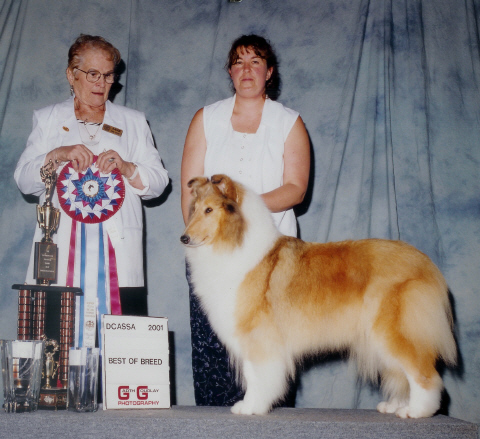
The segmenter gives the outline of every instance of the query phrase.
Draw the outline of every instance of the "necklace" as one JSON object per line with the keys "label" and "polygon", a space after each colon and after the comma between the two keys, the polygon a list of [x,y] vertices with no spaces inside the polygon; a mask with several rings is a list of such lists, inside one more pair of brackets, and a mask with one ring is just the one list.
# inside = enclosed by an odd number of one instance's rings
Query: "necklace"
{"label": "necklace", "polygon": [[[88,119],[84,120],[86,121],[79,121],[79,123],[81,123],[84,125],[85,129],[86,130],[90,140],[93,140],[97,134],[101,125],[103,124],[99,123],[88,123]],[[88,128],[88,125],[96,125],[97,127],[97,128],[94,134],[91,134],[91,133]]]}

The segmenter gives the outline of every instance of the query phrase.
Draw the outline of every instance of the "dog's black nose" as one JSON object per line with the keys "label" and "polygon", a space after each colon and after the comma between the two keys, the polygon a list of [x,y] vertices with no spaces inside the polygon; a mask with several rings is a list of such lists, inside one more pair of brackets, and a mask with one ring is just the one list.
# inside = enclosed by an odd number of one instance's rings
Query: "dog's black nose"
{"label": "dog's black nose", "polygon": [[180,238],[181,242],[184,244],[188,244],[190,241],[190,237],[187,235],[182,235]]}

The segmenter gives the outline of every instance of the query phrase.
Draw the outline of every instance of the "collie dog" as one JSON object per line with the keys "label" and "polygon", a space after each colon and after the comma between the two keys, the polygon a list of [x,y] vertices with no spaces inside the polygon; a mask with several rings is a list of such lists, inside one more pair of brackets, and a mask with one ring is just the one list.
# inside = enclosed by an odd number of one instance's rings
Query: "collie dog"
{"label": "collie dog", "polygon": [[238,414],[265,414],[286,394],[289,377],[294,377],[296,365],[303,357],[323,352],[346,351],[354,358],[361,377],[380,382],[387,399],[376,407],[381,413],[394,413],[403,419],[433,416],[439,410],[443,383],[436,369],[436,361],[440,359],[450,366],[456,362],[456,346],[452,330],[452,316],[446,282],[440,271],[428,257],[404,242],[373,239],[327,243],[310,243],[280,234],[273,223],[271,215],[260,196],[224,175],[216,175],[211,178],[197,177],[188,183],[193,195],[189,220],[181,240],[185,247],[194,288],[214,330],[227,348],[237,371],[237,375],[246,392],[244,399],[232,406],[232,412]]}

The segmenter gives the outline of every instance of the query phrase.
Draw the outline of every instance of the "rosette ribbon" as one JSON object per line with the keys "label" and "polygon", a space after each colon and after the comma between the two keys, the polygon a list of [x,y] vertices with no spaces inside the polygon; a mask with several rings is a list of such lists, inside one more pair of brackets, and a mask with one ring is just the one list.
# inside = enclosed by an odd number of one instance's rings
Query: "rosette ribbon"
{"label": "rosette ribbon", "polygon": [[[78,346],[95,347],[95,340],[102,313],[121,315],[121,309],[115,252],[111,240],[102,223],[113,217],[122,206],[125,195],[125,184],[117,167],[109,174],[101,173],[96,166],[97,155],[92,164],[84,173],[78,172],[68,163],[63,167],[57,179],[57,192],[62,209],[72,220],[68,260],[66,286],[73,286],[76,275],[80,278],[80,286],[84,294],[80,296],[77,333],[78,337]],[[101,347],[100,331],[98,331],[98,342]]]}

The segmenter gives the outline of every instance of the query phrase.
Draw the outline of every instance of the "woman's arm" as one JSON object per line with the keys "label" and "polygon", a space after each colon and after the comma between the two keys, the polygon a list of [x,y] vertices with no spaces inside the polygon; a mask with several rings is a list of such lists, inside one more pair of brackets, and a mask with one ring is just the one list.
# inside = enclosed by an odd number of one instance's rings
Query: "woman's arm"
{"label": "woman's arm", "polygon": [[310,144],[307,132],[302,120],[299,116],[292,128],[285,143],[284,154],[284,164],[283,185],[272,191],[263,194],[262,197],[268,208],[273,212],[279,212],[287,210],[302,202],[307,191],[310,169]]}
{"label": "woman's arm", "polygon": [[187,133],[184,148],[181,167],[181,206],[185,225],[188,221],[191,198],[191,190],[187,185],[190,180],[194,177],[203,175],[204,171],[204,163],[206,151],[206,140],[203,121],[203,109],[199,109],[193,118]]}

